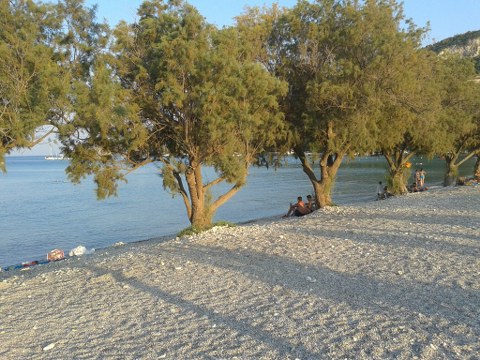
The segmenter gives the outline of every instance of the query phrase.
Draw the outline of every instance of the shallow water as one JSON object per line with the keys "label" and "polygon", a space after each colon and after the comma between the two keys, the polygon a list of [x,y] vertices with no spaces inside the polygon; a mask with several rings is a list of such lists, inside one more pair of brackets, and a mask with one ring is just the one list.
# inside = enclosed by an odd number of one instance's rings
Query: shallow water
{"label": "shallow water", "polygon": [[[128,184],[120,184],[119,197],[96,201],[94,183],[88,179],[79,185],[70,184],[64,172],[69,161],[48,161],[41,157],[6,157],[7,174],[0,175],[0,205],[4,213],[0,220],[0,267],[20,262],[44,258],[46,253],[57,247],[67,252],[80,244],[90,248],[102,248],[118,242],[130,242],[174,234],[189,225],[181,197],[174,198],[164,190],[156,167],[152,165],[140,169],[128,177]],[[305,196],[312,193],[312,187],[297,160],[291,158],[287,165],[278,170],[252,167],[247,185],[217,212],[215,220],[224,220],[238,223],[260,218],[277,216],[286,212],[289,202],[295,202],[297,195]],[[386,163],[382,157],[368,157],[345,162],[339,171],[333,194],[334,202],[341,205],[375,200],[376,184],[385,179]],[[426,183],[429,186],[441,184],[445,162],[438,160],[414,159],[412,169],[412,174],[417,166],[427,171]],[[473,159],[462,167],[461,174],[472,174]],[[213,172],[207,169],[205,176],[206,180],[214,178]],[[228,188],[223,185],[220,190],[224,191]]]}

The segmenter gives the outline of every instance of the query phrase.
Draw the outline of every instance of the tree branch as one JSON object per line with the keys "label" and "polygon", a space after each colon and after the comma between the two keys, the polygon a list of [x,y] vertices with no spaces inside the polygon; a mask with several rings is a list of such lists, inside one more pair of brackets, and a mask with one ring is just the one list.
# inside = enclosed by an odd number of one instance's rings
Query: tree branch
{"label": "tree branch", "polygon": [[50,134],[54,133],[54,128],[53,128],[39,138],[29,144],[29,147],[32,147],[40,143],[47,138]]}
{"label": "tree branch", "polygon": [[222,177],[220,177],[208,183],[203,186],[204,191],[206,191],[212,187],[224,181],[225,179]]}
{"label": "tree branch", "polygon": [[303,171],[304,171],[311,181],[312,180],[316,182],[320,182],[316,176],[312,167],[307,158],[305,154],[305,152],[301,147],[297,145],[293,149],[295,153],[299,158],[302,164]]}
{"label": "tree branch", "polygon": [[475,155],[476,155],[477,151],[475,150],[473,151],[472,151],[464,158],[460,161],[458,162],[457,166],[460,166],[471,158]]}
{"label": "tree branch", "polygon": [[242,186],[238,184],[240,183],[236,183],[231,189],[224,194],[218,197],[212,204],[210,208],[212,212],[214,212],[238,192]]}

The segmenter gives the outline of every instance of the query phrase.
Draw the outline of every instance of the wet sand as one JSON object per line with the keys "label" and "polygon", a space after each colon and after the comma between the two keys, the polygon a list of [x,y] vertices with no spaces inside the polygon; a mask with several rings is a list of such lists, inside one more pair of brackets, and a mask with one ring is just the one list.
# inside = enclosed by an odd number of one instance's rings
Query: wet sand
{"label": "wet sand", "polygon": [[441,188],[376,202],[323,209],[302,218],[272,218],[232,228],[216,228],[199,235],[168,240],[157,239],[105,249],[94,254],[30,268],[26,271],[0,272],[0,359],[353,359],[477,359],[480,353],[480,187]]}

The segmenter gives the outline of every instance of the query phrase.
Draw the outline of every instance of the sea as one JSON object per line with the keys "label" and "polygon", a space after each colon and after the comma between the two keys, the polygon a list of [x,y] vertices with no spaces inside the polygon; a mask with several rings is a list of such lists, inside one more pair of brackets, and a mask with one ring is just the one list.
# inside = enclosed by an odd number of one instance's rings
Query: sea
{"label": "sea", "polygon": [[[120,183],[118,196],[104,200],[96,200],[95,186],[91,178],[87,178],[77,185],[70,182],[65,172],[69,160],[47,160],[42,156],[11,156],[6,158],[7,174],[0,174],[0,205],[2,212],[0,219],[0,268],[19,263],[45,259],[48,252],[53,249],[62,249],[67,253],[80,244],[88,249],[101,249],[121,242],[127,243],[162,237],[174,237],[180,231],[189,226],[183,201],[179,196],[174,197],[163,188],[158,166],[152,164],[139,169],[128,176],[128,183]],[[303,172],[299,161],[290,156],[280,168],[252,167],[245,187],[216,212],[215,221],[226,221],[234,223],[243,223],[263,218],[279,217],[287,212],[290,203],[295,202],[297,197],[313,193],[311,183]],[[332,197],[335,204],[342,205],[375,201],[378,181],[385,182],[387,165],[383,157],[372,156],[351,160],[345,159],[339,170]],[[426,186],[441,186],[445,165],[443,160],[415,158],[412,162],[412,177],[416,168],[423,168],[426,172]],[[461,175],[470,176],[473,172],[474,159],[461,166]],[[205,181],[215,179],[215,173],[208,167],[204,172]],[[223,184],[213,192],[214,197],[228,190],[228,185]]]}

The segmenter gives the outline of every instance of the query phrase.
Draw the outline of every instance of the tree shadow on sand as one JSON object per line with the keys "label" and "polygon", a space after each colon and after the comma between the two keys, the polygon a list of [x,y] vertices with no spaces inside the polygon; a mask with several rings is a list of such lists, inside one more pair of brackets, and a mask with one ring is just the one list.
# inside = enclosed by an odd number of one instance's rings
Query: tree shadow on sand
{"label": "tree shadow on sand", "polygon": [[[367,308],[374,312],[389,313],[392,308],[400,308],[409,312],[421,313],[427,316],[438,316],[467,325],[478,327],[480,323],[480,314],[478,306],[480,302],[480,291],[451,287],[421,285],[399,280],[393,283],[378,280],[358,274],[352,275],[339,272],[319,266],[308,265],[287,258],[244,250],[237,250],[233,251],[218,247],[209,247],[195,244],[187,247],[179,245],[175,247],[172,256],[182,257],[188,260],[226,269],[263,282],[272,286],[279,285],[285,286],[297,292],[313,294],[321,298],[327,298],[337,302],[344,302],[354,308]],[[161,254],[168,255],[169,250],[164,249]],[[315,279],[314,283],[306,279],[307,275],[311,279]]]}
{"label": "tree shadow on sand", "polygon": [[[245,250],[231,250],[220,247],[211,247],[192,243],[186,244],[172,243],[158,249],[163,257],[181,259],[225,270],[248,278],[255,282],[260,281],[272,288],[279,286],[292,290],[300,296],[313,296],[321,300],[326,299],[334,303],[343,303],[354,309],[371,314],[388,317],[393,315],[413,319],[421,315],[444,321],[434,330],[427,330],[437,332],[449,332],[450,326],[468,326],[474,334],[480,336],[480,314],[478,306],[480,302],[480,291],[432,285],[428,286],[412,283],[399,279],[393,283],[378,280],[358,274],[352,275],[339,272],[325,267],[302,263],[288,258]],[[128,284],[136,289],[168,303],[174,304],[200,317],[206,316],[216,323],[220,324],[266,345],[277,353],[280,358],[289,358],[293,352],[297,356],[311,359],[318,358],[320,350],[324,355],[327,348],[325,344],[313,351],[308,344],[295,343],[289,338],[280,333],[269,331],[259,325],[250,324],[247,320],[239,320],[233,315],[220,314],[207,306],[197,304],[163,289],[158,285],[150,285],[138,279],[126,277],[121,270],[106,270],[99,267],[92,269],[98,275],[110,274],[119,282]]]}

